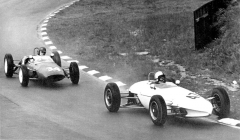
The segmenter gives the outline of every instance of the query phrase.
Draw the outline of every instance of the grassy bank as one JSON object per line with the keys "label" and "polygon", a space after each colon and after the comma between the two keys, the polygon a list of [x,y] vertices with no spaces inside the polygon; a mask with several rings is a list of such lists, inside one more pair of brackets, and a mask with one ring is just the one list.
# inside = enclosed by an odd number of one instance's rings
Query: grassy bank
{"label": "grassy bank", "polygon": [[[178,79],[180,78],[180,72],[175,66],[163,67],[158,62],[165,60],[172,60],[185,67],[189,75],[208,75],[212,78],[231,83],[233,79],[239,82],[240,65],[239,60],[239,24],[239,7],[230,7],[224,15],[222,15],[217,24],[221,25],[222,36],[209,45],[205,51],[200,52],[194,50],[194,42],[193,11],[210,0],[117,0],[81,0],[65,10],[58,13],[55,18],[51,19],[48,25],[48,34],[56,46],[62,50],[80,61],[80,63],[107,74],[128,84],[146,79],[149,72],[153,71],[162,70],[169,76]],[[210,90],[214,86],[203,78],[192,79],[188,77],[182,80],[182,86],[197,92],[201,92]],[[232,116],[236,118],[240,117],[238,109],[240,106],[239,100],[240,94],[235,92],[230,92],[232,107]],[[135,52],[148,51],[149,55],[136,55]]]}

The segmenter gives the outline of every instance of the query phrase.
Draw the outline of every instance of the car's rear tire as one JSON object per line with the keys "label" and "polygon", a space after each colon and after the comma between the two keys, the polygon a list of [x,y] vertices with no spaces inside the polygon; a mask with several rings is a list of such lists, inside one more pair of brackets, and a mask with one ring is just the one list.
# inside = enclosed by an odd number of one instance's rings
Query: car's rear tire
{"label": "car's rear tire", "polygon": [[211,96],[215,98],[211,100],[211,102],[213,106],[213,113],[217,115],[221,118],[227,117],[229,115],[230,111],[230,100],[228,95],[225,89],[221,87],[217,87],[212,90],[212,94]]}
{"label": "car's rear tire", "polygon": [[108,83],[105,88],[104,95],[104,99],[106,107],[110,112],[117,112],[119,110],[121,102],[121,97],[119,88],[116,83]]}
{"label": "car's rear tire", "polygon": [[22,65],[19,70],[19,81],[21,85],[21,86],[26,87],[28,86],[29,81],[29,77],[28,70],[26,65]]}
{"label": "car's rear tire", "polygon": [[70,65],[69,69],[71,82],[74,84],[78,84],[80,78],[80,74],[78,64],[75,62],[71,62]]}
{"label": "car's rear tire", "polygon": [[151,99],[149,105],[149,111],[152,122],[156,125],[161,126],[166,122],[167,113],[167,109],[166,104],[162,96],[158,95],[154,95]]}
{"label": "car's rear tire", "polygon": [[13,58],[11,54],[5,54],[4,61],[4,71],[7,78],[8,76],[8,78],[13,76],[14,70],[14,65]]}
{"label": "car's rear tire", "polygon": [[56,51],[51,52],[53,53],[53,54],[52,58],[55,63],[59,66],[61,67],[61,59],[59,53]]}

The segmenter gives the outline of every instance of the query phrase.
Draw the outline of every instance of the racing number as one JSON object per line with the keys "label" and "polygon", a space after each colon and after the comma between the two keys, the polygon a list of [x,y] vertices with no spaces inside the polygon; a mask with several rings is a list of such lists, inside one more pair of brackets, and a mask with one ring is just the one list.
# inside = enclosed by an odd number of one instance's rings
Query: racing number
{"label": "racing number", "polygon": [[194,99],[199,98],[199,95],[195,93],[190,93],[185,97],[191,98],[189,99]]}
{"label": "racing number", "polygon": [[61,71],[58,67],[52,68],[54,67],[47,67],[47,70],[50,71]]}

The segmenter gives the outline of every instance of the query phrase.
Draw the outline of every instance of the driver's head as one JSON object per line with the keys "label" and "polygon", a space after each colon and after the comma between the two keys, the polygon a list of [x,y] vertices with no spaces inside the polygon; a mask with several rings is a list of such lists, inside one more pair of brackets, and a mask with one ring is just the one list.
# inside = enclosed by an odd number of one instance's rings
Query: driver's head
{"label": "driver's head", "polygon": [[161,82],[165,83],[166,82],[166,78],[163,72],[161,71],[159,71],[155,73],[154,78],[158,81],[156,82]]}
{"label": "driver's head", "polygon": [[39,54],[40,56],[44,56],[46,53],[46,48],[44,47],[40,47],[39,50]]}

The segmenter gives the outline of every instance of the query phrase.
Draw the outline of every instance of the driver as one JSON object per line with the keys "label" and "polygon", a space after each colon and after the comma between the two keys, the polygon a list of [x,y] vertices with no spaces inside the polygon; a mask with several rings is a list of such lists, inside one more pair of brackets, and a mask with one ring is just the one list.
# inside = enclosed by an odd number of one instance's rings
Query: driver
{"label": "driver", "polygon": [[[27,56],[23,56],[25,57],[18,63],[24,65],[28,63],[33,63],[34,61],[34,57],[31,55]],[[46,48],[44,47],[40,47],[37,51],[37,55],[40,56],[45,56],[46,54]],[[36,59],[36,56],[35,57]]]}
{"label": "driver", "polygon": [[154,77],[156,81],[155,84],[166,83],[166,82],[170,82],[174,83],[178,85],[180,84],[180,81],[178,80],[176,80],[172,78],[166,78],[165,74],[161,71],[159,71],[155,73]]}
{"label": "driver", "polygon": [[30,56],[24,56],[23,59],[18,63],[24,65],[28,63],[33,63],[34,61],[34,59],[32,55],[28,55]]}
{"label": "driver", "polygon": [[159,71],[155,73],[154,77],[156,80],[156,84],[159,84],[160,82],[165,83],[166,82],[166,78],[165,74],[161,71]]}
{"label": "driver", "polygon": [[44,56],[46,53],[46,48],[44,47],[40,47],[37,53],[39,56]]}

